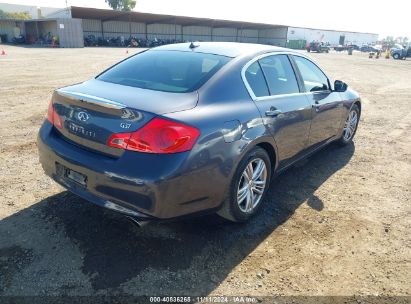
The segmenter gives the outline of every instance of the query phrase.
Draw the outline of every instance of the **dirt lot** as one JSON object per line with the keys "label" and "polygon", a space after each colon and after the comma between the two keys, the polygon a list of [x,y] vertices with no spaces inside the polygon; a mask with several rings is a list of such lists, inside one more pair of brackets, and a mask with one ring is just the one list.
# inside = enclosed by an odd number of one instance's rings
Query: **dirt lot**
{"label": "dirt lot", "polygon": [[333,145],[291,169],[272,182],[265,209],[247,225],[228,224],[213,216],[175,223],[155,224],[139,229],[120,216],[95,206],[67,192],[44,175],[39,164],[35,142],[38,129],[44,118],[53,89],[85,80],[126,56],[124,49],[104,48],[72,49],[33,49],[6,46],[7,56],[0,56],[0,150],[0,295],[193,295],[411,295],[411,60],[401,61],[368,59],[366,54],[311,54],[334,79],[342,79],[362,94],[363,113],[354,144],[341,149]]}

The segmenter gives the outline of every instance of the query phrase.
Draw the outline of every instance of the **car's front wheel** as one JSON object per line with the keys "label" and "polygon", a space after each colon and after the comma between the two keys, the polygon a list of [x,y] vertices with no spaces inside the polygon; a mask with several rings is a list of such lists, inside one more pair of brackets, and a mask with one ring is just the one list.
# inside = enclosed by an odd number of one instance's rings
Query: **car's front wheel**
{"label": "car's front wheel", "polygon": [[343,133],[339,141],[340,145],[345,145],[349,144],[352,140],[356,132],[358,126],[360,115],[360,111],[358,105],[354,104],[356,105],[353,105],[345,122],[344,126]]}
{"label": "car's front wheel", "polygon": [[224,218],[236,222],[245,222],[259,210],[270,183],[271,173],[271,163],[270,158],[265,150],[259,147],[256,147],[249,152],[248,152],[240,162],[234,175],[232,180],[227,199],[224,202],[221,209],[217,213]]}
{"label": "car's front wheel", "polygon": [[400,57],[398,53],[394,53],[393,56],[394,59],[399,59]]}

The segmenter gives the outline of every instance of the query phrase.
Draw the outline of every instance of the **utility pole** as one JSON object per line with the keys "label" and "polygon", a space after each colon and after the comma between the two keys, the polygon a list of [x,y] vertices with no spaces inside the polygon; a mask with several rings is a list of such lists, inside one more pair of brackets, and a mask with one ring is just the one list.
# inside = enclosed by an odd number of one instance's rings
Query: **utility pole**
{"label": "utility pole", "polygon": [[65,0],[66,7],[66,11],[67,17],[71,17],[69,16],[71,15],[68,9],[68,0]]}

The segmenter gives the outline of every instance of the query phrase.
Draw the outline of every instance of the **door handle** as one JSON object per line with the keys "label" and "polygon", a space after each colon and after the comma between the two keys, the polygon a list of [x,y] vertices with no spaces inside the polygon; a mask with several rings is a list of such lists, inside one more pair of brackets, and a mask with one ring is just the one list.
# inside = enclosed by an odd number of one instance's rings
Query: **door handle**
{"label": "door handle", "polygon": [[278,110],[270,109],[271,110],[267,110],[265,113],[265,115],[271,117],[275,117],[279,115],[280,114],[282,114],[282,111]]}

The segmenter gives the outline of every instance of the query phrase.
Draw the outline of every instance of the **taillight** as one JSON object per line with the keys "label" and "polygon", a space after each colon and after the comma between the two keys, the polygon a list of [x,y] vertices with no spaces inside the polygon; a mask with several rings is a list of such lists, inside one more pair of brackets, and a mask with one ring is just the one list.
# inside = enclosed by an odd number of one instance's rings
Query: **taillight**
{"label": "taillight", "polygon": [[180,123],[159,118],[155,118],[143,127],[135,132],[114,134],[108,139],[108,145],[112,147],[140,152],[153,153],[174,153],[187,151],[191,150],[200,133],[198,129]]}
{"label": "taillight", "polygon": [[48,109],[47,118],[52,124],[58,128],[62,128],[62,120],[60,116],[58,115],[54,109],[53,101],[51,99],[49,105]]}

